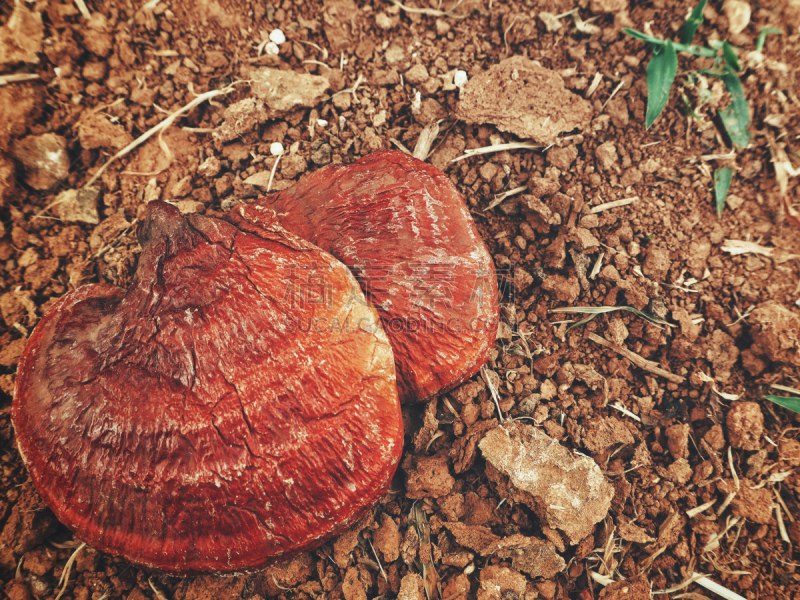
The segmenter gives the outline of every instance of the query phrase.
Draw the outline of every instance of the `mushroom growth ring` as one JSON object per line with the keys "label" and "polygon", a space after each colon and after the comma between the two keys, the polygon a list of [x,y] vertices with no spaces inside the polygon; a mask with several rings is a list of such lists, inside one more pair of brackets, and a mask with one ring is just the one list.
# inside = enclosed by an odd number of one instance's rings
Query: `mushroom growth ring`
{"label": "mushroom growth ring", "polygon": [[141,565],[177,573],[251,570],[314,547],[350,526],[387,490],[401,455],[403,434],[392,351],[375,309],[368,305],[351,271],[330,255],[278,226],[271,212],[255,207],[238,208],[230,223],[197,215],[182,216],[174,206],[152,201],[139,234],[143,249],[132,285],[127,291],[105,284],[87,285],[64,296],[37,326],[20,359],[12,414],[19,450],[37,489],[58,518],[88,544]]}

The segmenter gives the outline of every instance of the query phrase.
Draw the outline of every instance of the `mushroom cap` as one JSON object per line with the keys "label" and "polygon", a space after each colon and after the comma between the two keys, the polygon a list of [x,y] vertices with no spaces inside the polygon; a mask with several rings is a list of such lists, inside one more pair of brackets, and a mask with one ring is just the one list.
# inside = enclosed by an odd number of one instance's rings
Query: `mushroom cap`
{"label": "mushroom cap", "polygon": [[367,156],[348,166],[331,165],[304,176],[291,187],[259,200],[259,204],[275,210],[283,226],[335,256],[354,272],[370,302],[377,308],[394,351],[401,402],[423,400],[450,389],[472,376],[485,363],[495,342],[499,316],[498,292],[495,266],[460,193],[445,174],[433,166],[398,151],[383,151]]}
{"label": "mushroom cap", "polygon": [[36,327],[20,360],[12,415],[20,452],[36,487],[58,518],[88,544],[143,566],[179,573],[252,570],[317,546],[350,526],[388,489],[401,454],[403,434],[391,348],[374,309],[368,306],[348,268],[323,251],[280,228],[264,210],[241,208],[230,223],[197,215],[183,216],[171,205],[152,201],[139,235],[143,248],[134,281],[127,291],[106,284],[88,285],[64,296]]}

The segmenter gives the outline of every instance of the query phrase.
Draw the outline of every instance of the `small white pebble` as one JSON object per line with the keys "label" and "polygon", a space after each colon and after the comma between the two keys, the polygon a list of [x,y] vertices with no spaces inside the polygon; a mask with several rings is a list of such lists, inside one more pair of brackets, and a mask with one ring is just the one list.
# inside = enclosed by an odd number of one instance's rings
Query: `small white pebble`
{"label": "small white pebble", "polygon": [[317,122],[318,126],[322,127],[326,127],[328,125],[328,121],[323,119],[318,119]]}
{"label": "small white pebble", "polygon": [[269,39],[276,44],[281,44],[285,42],[286,38],[282,30],[278,29],[274,29],[269,35]]}
{"label": "small white pebble", "polygon": [[457,88],[461,89],[467,83],[468,79],[467,73],[463,70],[457,70],[455,73],[453,83]]}
{"label": "small white pebble", "polygon": [[274,42],[271,41],[267,43],[265,47],[265,51],[267,55],[278,55],[279,53],[279,46]]}
{"label": "small white pebble", "polygon": [[411,110],[412,114],[419,114],[421,109],[421,93],[418,91],[416,91],[415,96],[411,104]]}
{"label": "small white pebble", "polygon": [[280,155],[284,152],[284,148],[282,144],[279,142],[273,142],[270,146],[270,151],[271,155],[276,156]]}

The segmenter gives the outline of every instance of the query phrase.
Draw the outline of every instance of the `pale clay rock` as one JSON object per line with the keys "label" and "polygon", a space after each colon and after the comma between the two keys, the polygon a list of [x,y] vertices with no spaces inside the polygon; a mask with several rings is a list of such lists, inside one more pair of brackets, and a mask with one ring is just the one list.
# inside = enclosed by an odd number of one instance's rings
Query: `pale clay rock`
{"label": "pale clay rock", "polygon": [[726,0],[723,5],[723,10],[728,20],[728,28],[730,33],[735,35],[741,33],[749,24],[751,17],[751,7],[748,2],[741,0]]}
{"label": "pale clay rock", "polygon": [[93,224],[100,224],[99,215],[97,209],[97,201],[100,195],[100,189],[96,187],[88,187],[77,190],[72,189],[61,192],[57,197],[55,207],[59,217],[62,221],[69,222],[83,222]]}
{"label": "pale clay rock", "polygon": [[527,424],[510,423],[491,430],[478,445],[486,458],[498,471],[509,477],[511,482],[516,488],[533,496],[534,508],[544,525],[562,531],[574,545],[591,533],[594,525],[607,515],[615,491],[592,459],[574,454],[544,433]]}
{"label": "pale clay rock", "polygon": [[575,130],[581,131],[589,126],[593,113],[592,104],[565,88],[563,77],[522,56],[515,56],[504,60],[485,71],[472,77],[463,87],[456,110],[456,117],[472,124],[493,123],[498,129],[544,144],[555,144],[559,134]]}
{"label": "pale clay rock", "polygon": [[11,65],[20,62],[32,64],[39,64],[38,54],[42,51],[42,44],[44,37],[44,27],[40,12],[30,11],[25,2],[14,2],[14,9],[6,22],[0,29],[0,66]]}
{"label": "pale clay rock", "polygon": [[281,114],[296,108],[311,108],[320,102],[330,86],[329,80],[321,76],[306,74],[300,74],[295,72],[269,68],[262,68],[253,72],[251,77],[252,81],[251,89],[253,94],[264,102],[267,107],[276,115]]}

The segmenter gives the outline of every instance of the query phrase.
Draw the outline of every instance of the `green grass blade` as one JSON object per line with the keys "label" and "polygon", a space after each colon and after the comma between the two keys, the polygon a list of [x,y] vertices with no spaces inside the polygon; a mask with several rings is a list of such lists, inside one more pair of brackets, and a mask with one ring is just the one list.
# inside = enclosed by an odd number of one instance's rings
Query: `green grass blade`
{"label": "green grass blade", "polygon": [[742,71],[738,61],[738,58],[732,46],[725,40],[722,47],[725,60],[735,71]]}
{"label": "green grass blade", "polygon": [[800,413],[800,398],[794,397],[784,397],[778,396],[768,395],[764,397],[770,401],[796,413]]}
{"label": "green grass blade", "polygon": [[623,32],[630,36],[643,41],[653,44],[657,46],[663,46],[666,42],[665,40],[659,39],[629,28],[623,28]]}
{"label": "green grass blade", "polygon": [[686,44],[690,43],[699,27],[703,22],[703,11],[708,0],[702,0],[693,10],[681,29],[681,43]]}
{"label": "green grass blade", "polygon": [[647,67],[647,76],[648,98],[646,118],[646,129],[650,127],[664,109],[669,99],[669,92],[677,72],[677,55],[675,47],[671,41],[666,41],[662,47],[655,49],[654,54]]}
{"label": "green grass blade", "polygon": [[718,215],[721,216],[732,179],[733,171],[730,167],[724,167],[715,171],[714,176],[714,181],[716,205]]}
{"label": "green grass blade", "polygon": [[[676,51],[687,52],[699,57],[714,58],[716,55],[716,50],[712,48],[689,44],[673,43]],[[667,41],[662,39],[653,37],[633,29],[623,28],[623,32],[635,38],[653,45],[658,48],[666,45]]]}
{"label": "green grass blade", "polygon": [[565,334],[570,332],[571,330],[584,325],[593,320],[597,315],[592,313],[590,316],[569,326],[565,331]]}
{"label": "green grass blade", "polygon": [[731,104],[726,108],[718,113],[733,144],[739,149],[745,148],[749,143],[751,138],[747,128],[750,123],[749,111],[747,102],[741,82],[731,65],[726,65],[724,71],[720,76],[731,96]]}
{"label": "green grass blade", "polygon": [[761,52],[764,46],[767,34],[777,34],[782,35],[783,31],[779,29],[773,28],[766,28],[761,30],[761,31],[755,45],[755,49],[757,52]]}

